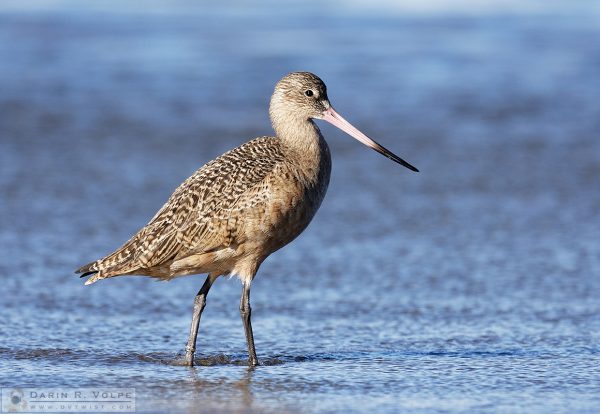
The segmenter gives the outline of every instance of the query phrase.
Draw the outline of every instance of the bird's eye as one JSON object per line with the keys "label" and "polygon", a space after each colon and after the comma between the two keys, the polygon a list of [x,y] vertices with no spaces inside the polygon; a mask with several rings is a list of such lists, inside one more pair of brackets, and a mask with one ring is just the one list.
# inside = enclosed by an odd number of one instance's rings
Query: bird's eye
{"label": "bird's eye", "polygon": [[314,95],[313,91],[311,90],[306,90],[305,93],[306,96],[311,97]]}

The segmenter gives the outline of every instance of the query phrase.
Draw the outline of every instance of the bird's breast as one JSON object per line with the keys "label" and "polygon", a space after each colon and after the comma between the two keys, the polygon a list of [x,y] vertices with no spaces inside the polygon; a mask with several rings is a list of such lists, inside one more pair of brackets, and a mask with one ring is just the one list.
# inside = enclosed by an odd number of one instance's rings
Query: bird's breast
{"label": "bird's breast", "polygon": [[258,247],[262,249],[265,257],[269,254],[283,247],[297,237],[308,225],[314,217],[322,202],[328,187],[331,170],[331,160],[329,150],[326,143],[322,139],[318,154],[311,160],[300,160],[291,158],[281,165],[270,178],[268,185],[269,196],[264,203],[263,213],[259,219],[258,228],[260,229],[255,235]]}

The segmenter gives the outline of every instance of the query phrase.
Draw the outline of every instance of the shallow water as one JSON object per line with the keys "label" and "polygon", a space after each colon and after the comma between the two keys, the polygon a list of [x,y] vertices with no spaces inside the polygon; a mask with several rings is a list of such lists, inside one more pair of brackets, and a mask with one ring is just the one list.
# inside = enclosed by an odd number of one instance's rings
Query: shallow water
{"label": "shallow water", "polygon": [[[303,2],[281,11],[268,1],[257,6],[199,8],[182,1],[143,9],[136,1],[116,9],[92,1],[88,10],[70,1],[49,8],[28,0],[0,5],[0,218],[0,273],[4,290],[0,303],[0,387],[134,387],[139,411],[319,413],[324,412],[597,412],[600,405],[600,194],[597,183],[600,172],[600,57],[598,1],[577,9],[557,1],[547,11],[532,0],[513,10],[398,10],[386,2],[375,2],[375,9],[335,7],[337,3]],[[248,369],[238,303],[241,286],[236,280],[219,279],[209,294],[198,343],[198,367],[192,369],[169,364],[185,346],[193,299],[203,280],[200,275],[161,284],[142,277],[116,278],[87,287],[71,271],[117,247],[150,218],[179,183],[205,162],[250,138],[270,132],[266,106],[275,81],[290,70],[312,70],[326,80],[333,105],[353,123],[421,169],[418,175],[399,167],[328,126],[322,128],[332,148],[334,166],[330,190],[314,222],[303,235],[264,263],[252,289],[253,322],[260,367]]]}

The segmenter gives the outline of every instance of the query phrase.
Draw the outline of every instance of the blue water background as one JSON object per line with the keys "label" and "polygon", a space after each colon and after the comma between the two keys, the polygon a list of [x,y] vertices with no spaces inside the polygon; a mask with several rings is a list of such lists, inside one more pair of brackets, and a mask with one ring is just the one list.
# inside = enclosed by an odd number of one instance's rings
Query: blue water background
{"label": "blue water background", "polygon": [[[0,3],[0,323],[0,387],[135,387],[137,409],[150,412],[331,413],[461,412],[592,413],[600,409],[600,1],[417,2],[364,1],[241,2],[47,1],[13,1]],[[314,222],[295,242],[266,260],[253,284],[252,301],[256,344],[262,367],[245,368],[246,350],[237,304],[241,288],[237,280],[218,280],[209,296],[198,342],[199,367],[191,369],[159,363],[175,356],[185,346],[193,298],[203,279],[199,275],[161,284],[142,277],[115,278],[86,288],[72,270],[116,248],[150,218],[180,182],[207,161],[253,137],[271,133],[267,110],[273,85],[285,72],[311,70],[326,80],[332,103],[350,122],[422,170],[414,175],[326,124],[321,127],[332,149],[334,168],[329,192]]]}

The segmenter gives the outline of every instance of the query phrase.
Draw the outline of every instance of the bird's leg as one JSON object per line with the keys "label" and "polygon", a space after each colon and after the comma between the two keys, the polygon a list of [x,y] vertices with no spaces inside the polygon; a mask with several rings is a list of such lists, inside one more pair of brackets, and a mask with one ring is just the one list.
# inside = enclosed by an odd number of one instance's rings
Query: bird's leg
{"label": "bird's leg", "polygon": [[196,347],[196,340],[200,322],[201,315],[206,305],[206,297],[213,283],[218,276],[217,275],[209,274],[206,279],[203,285],[197,294],[194,300],[192,323],[191,323],[189,339],[186,348],[185,365],[192,366]]}
{"label": "bird's leg", "polygon": [[258,361],[255,348],[252,328],[251,323],[250,289],[250,280],[246,281],[246,279],[243,283],[243,289],[240,304],[240,312],[241,316],[244,326],[248,349],[249,357],[249,365],[254,366],[258,365]]}

